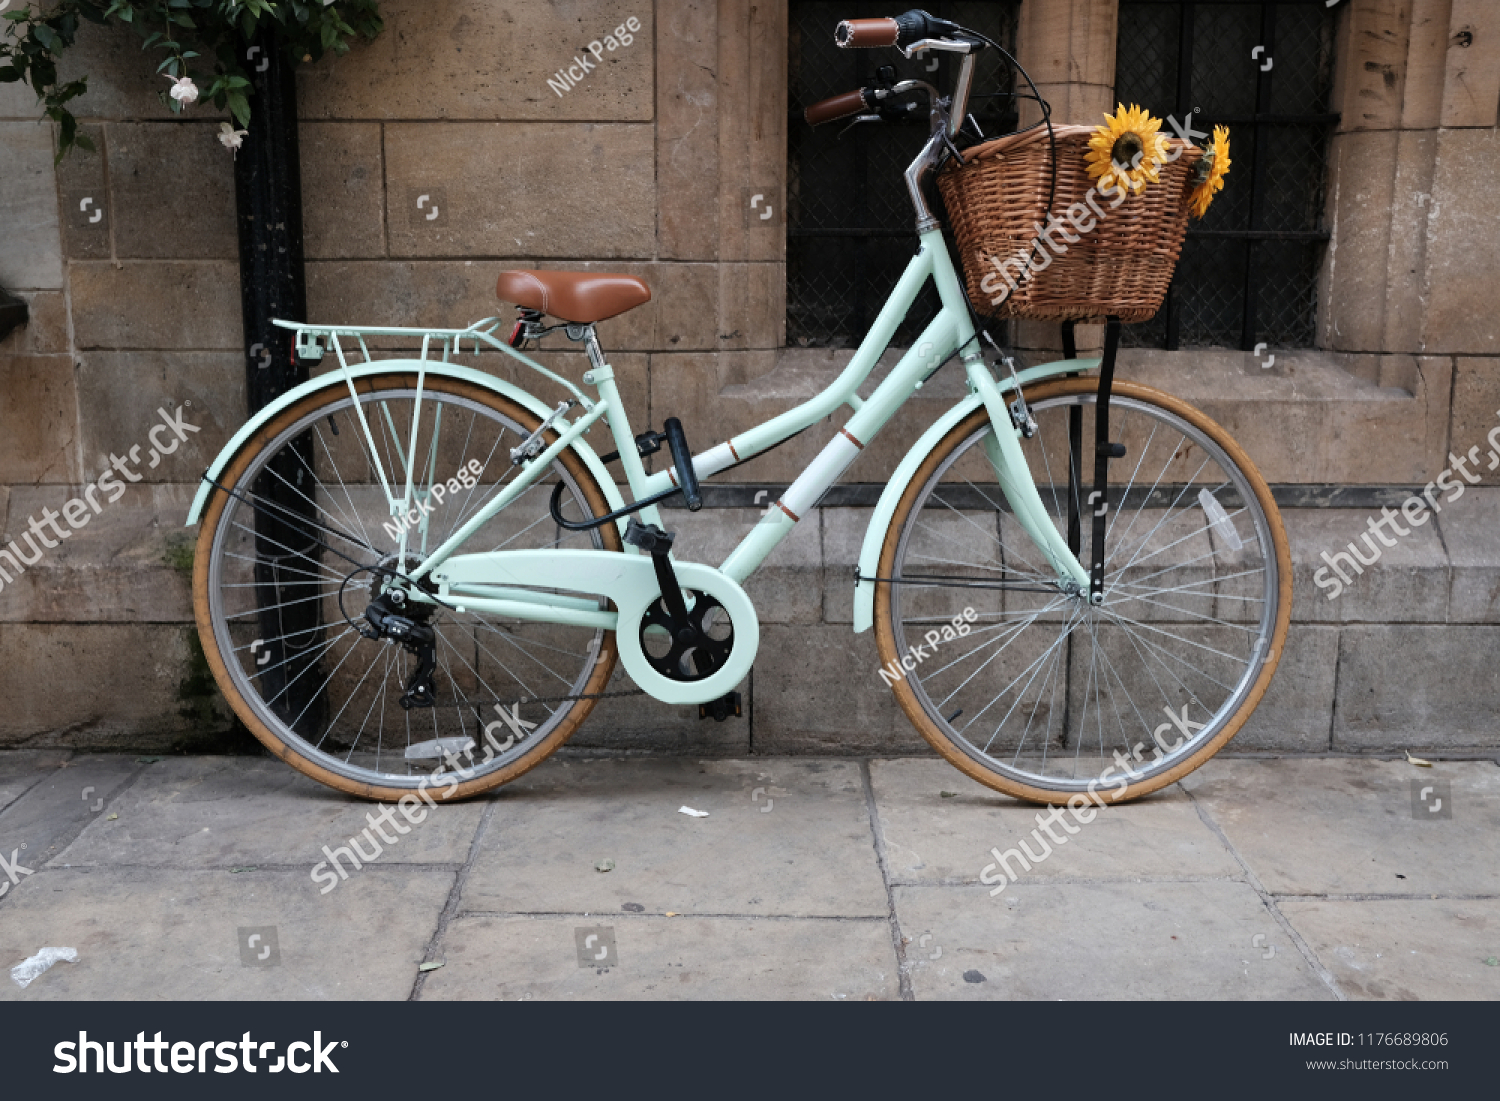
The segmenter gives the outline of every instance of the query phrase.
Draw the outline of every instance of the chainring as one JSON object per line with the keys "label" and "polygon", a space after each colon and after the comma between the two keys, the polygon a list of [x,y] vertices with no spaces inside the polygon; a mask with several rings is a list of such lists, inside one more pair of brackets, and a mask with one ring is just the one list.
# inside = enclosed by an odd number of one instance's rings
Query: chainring
{"label": "chainring", "polygon": [[[675,622],[660,599],[650,605],[641,619],[639,628],[641,647],[647,662],[660,674],[675,681],[690,682],[706,679],[723,667],[733,649],[735,632],[728,612],[716,598],[702,591],[683,589],[684,596],[692,600],[685,627]],[[669,639],[670,646],[662,650]]]}

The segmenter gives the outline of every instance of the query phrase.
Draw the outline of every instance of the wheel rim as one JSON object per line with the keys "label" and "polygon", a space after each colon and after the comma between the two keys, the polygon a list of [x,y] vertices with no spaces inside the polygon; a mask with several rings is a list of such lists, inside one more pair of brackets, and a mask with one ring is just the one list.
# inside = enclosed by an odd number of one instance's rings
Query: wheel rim
{"label": "wheel rim", "polygon": [[[1217,738],[1246,705],[1268,659],[1280,609],[1280,571],[1273,530],[1249,477],[1207,432],[1170,410],[1138,398],[1116,395],[1111,401],[1111,435],[1127,443],[1127,457],[1111,463],[1111,513],[1107,522],[1104,605],[1059,592],[1041,554],[1016,523],[983,456],[988,422],[978,427],[949,453],[923,486],[898,540],[892,576],[909,582],[937,573],[974,579],[955,586],[892,584],[889,600],[898,654],[927,642],[937,622],[953,628],[953,638],[940,638],[903,678],[916,702],[949,741],[983,768],[1019,784],[1062,793],[1145,782],[1181,765]],[[1068,407],[1081,408],[1085,440],[1092,440],[1092,393],[1054,395],[1031,403],[1040,431],[1022,445],[1052,520],[1066,533]],[[1091,515],[1083,508],[1081,562],[1090,562]],[[966,632],[952,617],[966,605],[976,611]],[[997,581],[1046,589],[1043,593],[994,588]],[[1082,497],[1090,491],[1093,464],[1085,461]]]}
{"label": "wheel rim", "polygon": [[[555,699],[582,694],[597,665],[607,659],[607,631],[515,621],[442,606],[429,614],[435,642],[434,707],[402,709],[398,701],[417,666],[417,657],[391,641],[366,639],[355,630],[380,583],[368,566],[396,567],[392,519],[352,399],[347,395],[298,417],[255,455],[238,478],[216,526],[207,572],[208,606],[215,642],[233,690],[266,728],[308,760],[347,780],[415,790],[439,768],[461,772],[465,782],[504,770],[548,740],[576,705]],[[412,525],[404,567],[410,568],[429,551],[473,517],[497,488],[514,478],[508,451],[530,433],[518,421],[481,401],[429,387],[422,393],[413,488],[458,485],[458,493],[425,502],[432,511]],[[570,533],[553,524],[546,506],[554,485],[564,482],[564,515],[593,515],[579,483],[560,461],[545,476],[465,541],[464,551],[557,547],[604,548],[599,532]],[[415,386],[359,395],[381,468],[400,496],[411,444]],[[316,524],[298,526],[325,545],[268,536],[264,529],[282,516],[266,503],[268,487],[297,503],[306,501]],[[458,474],[472,460],[483,470],[469,485]],[[411,746],[458,756],[407,758]],[[289,630],[282,617],[296,613]]]}

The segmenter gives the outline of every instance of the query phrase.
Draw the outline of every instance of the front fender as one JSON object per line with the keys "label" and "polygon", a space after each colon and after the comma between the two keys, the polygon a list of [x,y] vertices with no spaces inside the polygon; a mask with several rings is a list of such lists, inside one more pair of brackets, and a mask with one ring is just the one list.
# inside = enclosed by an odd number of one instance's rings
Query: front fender
{"label": "front fender", "polygon": [[[382,360],[377,363],[352,368],[346,373],[342,369],[314,378],[283,395],[248,421],[219,453],[208,469],[191,506],[186,523],[191,526],[200,522],[213,488],[207,479],[217,480],[229,461],[252,435],[282,411],[311,394],[332,387],[347,387],[346,379],[402,371],[425,371],[427,376],[451,378],[486,388],[519,404],[543,419],[554,411],[546,403],[513,384],[472,368],[419,360]],[[580,438],[572,445],[599,485],[612,511],[624,507],[625,503],[611,476],[592,448]],[[561,429],[568,423],[560,418],[555,424]]]}
{"label": "front fender", "polygon": [[[890,478],[879,500],[864,539],[858,564],[858,575],[861,579],[877,577],[880,552],[898,503],[924,460],[950,430],[985,403],[977,393],[971,394],[935,422],[912,447]],[[1015,380],[1023,389],[1035,383],[1070,373],[1090,371],[1099,368],[1101,361],[1097,358],[1074,359],[1048,362],[1021,370]],[[862,633],[872,626],[876,581],[860,580],[855,585],[853,627],[855,633]],[[994,384],[1002,394],[1012,392],[1015,382],[1007,379]]]}
{"label": "front fender", "polygon": [[882,546],[898,503],[924,460],[948,432],[975,410],[984,406],[979,395],[971,394],[936,421],[912,447],[895,470],[879,499],[864,539],[858,565],[859,581],[855,584],[853,623],[854,633],[862,633],[872,627],[874,600],[877,583],[866,579],[878,576],[878,566]]}

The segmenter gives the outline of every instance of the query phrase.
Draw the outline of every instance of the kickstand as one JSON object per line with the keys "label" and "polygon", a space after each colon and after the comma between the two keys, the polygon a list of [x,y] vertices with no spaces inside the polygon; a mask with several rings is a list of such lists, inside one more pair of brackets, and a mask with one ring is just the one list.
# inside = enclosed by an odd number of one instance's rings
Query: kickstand
{"label": "kickstand", "polygon": [[1095,451],[1094,486],[1087,501],[1092,515],[1090,582],[1090,603],[1096,605],[1101,604],[1104,575],[1105,543],[1109,507],[1108,492],[1108,464],[1110,459],[1125,457],[1124,444],[1111,442],[1109,436],[1109,408],[1121,328],[1119,317],[1109,316],[1106,323],[1104,346],[1095,407]]}

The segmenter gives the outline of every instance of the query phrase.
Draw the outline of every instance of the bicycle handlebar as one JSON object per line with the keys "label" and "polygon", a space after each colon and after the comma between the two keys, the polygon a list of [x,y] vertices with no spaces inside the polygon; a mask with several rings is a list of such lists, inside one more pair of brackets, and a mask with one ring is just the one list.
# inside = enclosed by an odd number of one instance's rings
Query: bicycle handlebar
{"label": "bicycle handlebar", "polygon": [[868,90],[861,88],[825,99],[811,105],[805,109],[804,116],[809,125],[815,126],[865,112],[871,108]]}
{"label": "bicycle handlebar", "polygon": [[840,48],[864,48],[896,46],[899,36],[899,28],[895,19],[887,18],[844,20],[836,26],[835,41]]}
{"label": "bicycle handlebar", "polygon": [[955,24],[932,16],[923,10],[915,9],[893,18],[855,19],[840,22],[835,31],[835,43],[842,48],[870,48],[895,46],[904,47],[923,39],[942,37],[961,33],[963,29]]}

